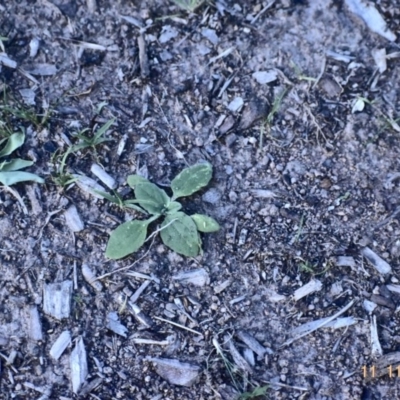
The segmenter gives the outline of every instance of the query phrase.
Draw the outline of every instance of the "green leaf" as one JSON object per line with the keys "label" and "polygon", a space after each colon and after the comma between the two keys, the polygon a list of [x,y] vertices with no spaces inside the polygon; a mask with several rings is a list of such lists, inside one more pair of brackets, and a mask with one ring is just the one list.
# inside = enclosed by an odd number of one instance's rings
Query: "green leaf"
{"label": "green leaf", "polygon": [[0,171],[15,171],[31,166],[33,163],[33,161],[25,160],[21,159],[17,158],[19,159],[13,159],[9,161],[1,163],[0,164]]}
{"label": "green leaf", "polygon": [[182,212],[178,212],[167,215],[161,226],[161,233],[160,233],[163,243],[177,253],[190,257],[196,257],[199,253],[200,248],[199,245],[199,237],[196,225],[192,218]]}
{"label": "green leaf", "polygon": [[209,233],[219,231],[220,227],[217,221],[211,217],[205,215],[199,214],[193,214],[195,215],[191,215],[191,217],[194,221],[196,225],[198,230],[201,232]]}
{"label": "green leaf", "polygon": [[242,394],[239,398],[239,400],[248,400],[253,399],[257,397],[265,396],[267,391],[269,387],[267,386],[263,386],[261,387],[257,387],[251,392],[246,392]]}
{"label": "green leaf", "polygon": [[96,133],[94,137],[94,143],[97,144],[98,144],[106,140],[112,140],[110,139],[101,139],[101,141],[99,141],[100,137],[107,132],[107,130],[111,127],[115,120],[116,119],[111,119],[105,123]]}
{"label": "green leaf", "polygon": [[122,202],[120,198],[119,197],[110,195],[109,193],[97,190],[93,190],[93,191],[109,201],[120,206],[122,205]]}
{"label": "green leaf", "polygon": [[122,224],[111,233],[107,246],[105,256],[111,259],[120,259],[138,250],[145,242],[149,221],[144,221],[132,220],[134,221],[129,221]]}
{"label": "green leaf", "polygon": [[133,189],[140,183],[149,183],[150,181],[143,177],[135,174],[136,175],[132,175],[128,176],[127,181],[128,185]]}
{"label": "green leaf", "polygon": [[136,199],[140,206],[148,212],[152,214],[162,214],[169,203],[170,199],[164,191],[154,184],[149,182],[144,182],[136,185],[135,188],[135,193]]}
{"label": "green leaf", "polygon": [[44,180],[38,176],[32,173],[19,171],[9,171],[5,172],[0,172],[0,181],[3,185],[10,186],[16,183],[28,181],[33,181],[39,183],[44,183]]}
{"label": "green leaf", "polygon": [[24,142],[25,138],[25,134],[23,133],[14,133],[8,138],[6,143],[4,147],[0,152],[0,157],[3,157],[8,155],[21,146]]}
{"label": "green leaf", "polygon": [[167,206],[167,213],[172,214],[170,213],[175,213],[181,209],[182,207],[182,206],[179,202],[173,201],[171,201]]}
{"label": "green leaf", "polygon": [[179,197],[187,196],[192,194],[208,184],[212,176],[212,165],[209,163],[201,163],[190,167],[183,170],[175,177],[171,183],[171,187],[173,192],[173,200]]}

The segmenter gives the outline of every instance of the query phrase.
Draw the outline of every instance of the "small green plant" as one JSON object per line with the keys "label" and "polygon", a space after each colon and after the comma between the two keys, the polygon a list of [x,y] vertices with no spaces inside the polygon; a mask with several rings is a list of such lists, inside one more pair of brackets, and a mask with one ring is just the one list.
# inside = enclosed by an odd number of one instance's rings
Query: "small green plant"
{"label": "small green plant", "polygon": [[238,400],[245,400],[254,399],[265,398],[267,390],[268,390],[268,386],[256,386],[252,392],[246,392],[242,394],[241,395]]}
{"label": "small green plant", "polygon": [[204,3],[204,0],[173,0],[173,1],[176,5],[182,9],[192,13],[200,6]]}
{"label": "small green plant", "polygon": [[[18,158],[15,159],[0,161],[0,183],[6,186],[10,186],[20,182],[33,181],[39,183],[44,183],[44,180],[35,174],[19,170],[33,165],[33,161],[25,160]],[[25,140],[25,134],[21,132],[12,134],[7,138],[0,139],[0,145],[4,145],[0,152],[0,159],[7,157],[18,148],[22,146]]]}
{"label": "small green plant", "polygon": [[262,124],[260,130],[259,147],[260,151],[263,147],[263,140],[265,132],[266,131],[269,133],[271,129],[272,123],[275,115],[279,110],[281,106],[283,100],[288,90],[286,88],[281,91],[281,92],[274,100],[270,111],[264,121],[264,124]]}
{"label": "small green plant", "polygon": [[133,208],[138,211],[153,216],[145,220],[134,220],[123,223],[111,233],[105,255],[112,259],[119,259],[137,251],[145,243],[149,224],[164,215],[164,220],[161,225],[160,234],[163,243],[174,251],[185,256],[194,257],[198,255],[201,250],[201,240],[198,232],[210,233],[219,230],[219,225],[213,218],[200,214],[188,215],[181,211],[181,204],[176,199],[188,196],[196,192],[208,184],[212,175],[212,166],[208,163],[200,163],[183,170],[171,181],[172,197],[170,198],[164,190],[139,175],[130,175],[127,180],[128,185],[133,189],[136,198],[122,202],[119,196],[106,196],[101,192],[97,192],[109,200],[117,204]]}
{"label": "small green plant", "polygon": [[79,140],[78,143],[70,146],[61,156],[59,153],[57,159],[61,158],[60,164],[57,167],[57,171],[53,179],[56,184],[63,187],[68,185],[78,180],[65,171],[66,162],[69,155],[78,151],[90,148],[96,152],[96,146],[112,139],[105,138],[104,135],[114,122],[114,119],[110,119],[93,134],[93,136],[89,136],[83,135],[90,130],[88,128],[84,129],[75,135]]}

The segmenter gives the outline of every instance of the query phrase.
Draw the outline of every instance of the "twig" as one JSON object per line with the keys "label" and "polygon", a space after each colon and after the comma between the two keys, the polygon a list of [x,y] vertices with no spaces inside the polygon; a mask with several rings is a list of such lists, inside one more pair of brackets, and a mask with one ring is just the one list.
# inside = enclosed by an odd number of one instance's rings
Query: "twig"
{"label": "twig", "polygon": [[282,348],[290,344],[299,339],[308,335],[324,326],[335,319],[339,316],[345,312],[354,305],[355,301],[356,300],[352,300],[351,302],[332,316],[328,318],[319,325],[306,332],[291,339],[290,339],[281,345],[280,348]]}
{"label": "twig", "polygon": [[289,388],[302,391],[310,391],[310,389],[309,388],[294,386],[289,385],[281,383],[273,382],[272,381],[260,380],[264,383],[270,384],[272,386],[277,386]]}
{"label": "twig", "polygon": [[271,7],[275,2],[275,0],[273,0],[262,9],[251,21],[250,24],[254,24],[259,17]]}
{"label": "twig", "polygon": [[21,197],[17,191],[6,185],[2,188],[12,194],[17,200],[22,208],[24,214],[26,215],[28,214],[28,210],[23,201]]}
{"label": "twig", "polygon": [[144,255],[137,260],[135,262],[128,266],[117,269],[108,273],[102,275],[94,279],[93,280],[92,282],[99,280],[112,275],[115,273],[128,269],[132,267],[147,256],[149,253],[154,242],[155,236],[154,236],[153,240],[150,245],[149,248]]}
{"label": "twig", "polygon": [[180,324],[174,322],[169,320],[164,319],[160,317],[154,317],[154,318],[163,322],[165,322],[180,328],[183,329],[187,330],[198,335],[203,336],[203,334],[197,331]]}

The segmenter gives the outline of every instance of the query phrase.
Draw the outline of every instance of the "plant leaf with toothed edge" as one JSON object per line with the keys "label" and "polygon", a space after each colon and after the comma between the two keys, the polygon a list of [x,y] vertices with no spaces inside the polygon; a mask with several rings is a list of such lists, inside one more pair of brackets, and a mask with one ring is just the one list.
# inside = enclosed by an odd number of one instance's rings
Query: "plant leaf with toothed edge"
{"label": "plant leaf with toothed edge", "polygon": [[169,203],[170,199],[165,192],[156,185],[150,182],[146,182],[142,183],[138,183],[134,188],[136,199],[139,205],[151,214],[162,214]]}
{"label": "plant leaf with toothed edge", "polygon": [[160,231],[161,238],[164,244],[177,253],[190,257],[195,257],[199,254],[200,246],[199,236],[196,225],[192,218],[182,212],[178,212],[167,215],[161,226],[161,233]]}
{"label": "plant leaf with toothed edge", "polygon": [[194,165],[181,171],[171,182],[171,188],[173,192],[172,201],[180,197],[188,196],[194,193],[207,185],[211,179],[212,175],[212,165],[207,162]]}
{"label": "plant leaf with toothed edge", "polygon": [[191,215],[191,217],[194,221],[197,227],[197,228],[200,232],[209,233],[219,231],[220,227],[217,221],[211,217],[201,214],[193,214],[195,215]]}
{"label": "plant leaf with toothed edge", "polygon": [[137,220],[129,221],[122,224],[111,233],[107,246],[105,256],[111,259],[120,259],[138,250],[144,243],[146,239],[148,225],[150,220],[141,221]]}

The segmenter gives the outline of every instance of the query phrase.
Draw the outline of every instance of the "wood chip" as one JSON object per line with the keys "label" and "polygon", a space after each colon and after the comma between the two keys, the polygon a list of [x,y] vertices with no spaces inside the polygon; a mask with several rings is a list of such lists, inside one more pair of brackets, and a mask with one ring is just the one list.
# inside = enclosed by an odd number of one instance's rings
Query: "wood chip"
{"label": "wood chip", "polygon": [[43,309],[46,314],[51,316],[59,320],[70,317],[70,307],[72,292],[72,281],[67,280],[61,283],[45,284],[43,288]]}
{"label": "wood chip", "polygon": [[369,248],[365,246],[365,248],[361,250],[361,253],[378,272],[382,274],[387,274],[391,273],[392,269],[390,265]]}
{"label": "wood chip", "polygon": [[72,388],[74,393],[77,394],[85,381],[88,374],[88,368],[86,352],[84,344],[82,338],[79,338],[70,356],[70,365]]}
{"label": "wood chip", "polygon": [[128,337],[126,333],[128,329],[122,324],[120,323],[118,315],[115,311],[114,311],[107,313],[107,320],[106,327],[110,330],[119,335],[124,337]]}
{"label": "wood chip", "polygon": [[27,310],[27,319],[28,335],[31,340],[36,341],[43,341],[42,327],[40,319],[38,310],[36,306],[28,306]]}
{"label": "wood chip", "polygon": [[316,279],[312,279],[312,280],[295,291],[294,296],[295,301],[297,301],[306,296],[314,292],[319,291],[322,289],[322,282]]}
{"label": "wood chip", "polygon": [[149,76],[150,72],[149,65],[146,48],[146,45],[144,37],[141,33],[138,37],[139,57],[140,69],[142,78],[145,78]]}
{"label": "wood chip", "polygon": [[65,220],[67,225],[72,232],[78,232],[84,229],[84,224],[81,218],[75,205],[71,205],[64,213]]}
{"label": "wood chip", "polygon": [[70,332],[68,330],[64,331],[63,331],[57,339],[52,346],[50,350],[50,355],[53,359],[58,360],[67,347],[70,345],[71,341],[71,336]]}
{"label": "wood chip", "polygon": [[107,187],[111,189],[115,189],[116,187],[116,183],[115,179],[106,172],[102,167],[97,164],[93,163],[91,167],[91,172],[104,183]]}
{"label": "wood chip", "polygon": [[176,275],[173,276],[172,279],[180,281],[183,285],[193,284],[193,285],[201,287],[210,283],[210,278],[208,272],[203,268],[202,268],[194,270],[181,272]]}
{"label": "wood chip", "polygon": [[156,371],[162,378],[166,379],[169,383],[181,386],[185,386],[189,387],[193,385],[197,380],[201,370],[199,366],[194,364],[183,362],[173,359],[160,358],[156,358],[148,357],[147,359],[155,364]]}
{"label": "wood chip", "polygon": [[263,357],[267,351],[253,336],[243,330],[236,332],[236,336],[260,357]]}

